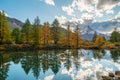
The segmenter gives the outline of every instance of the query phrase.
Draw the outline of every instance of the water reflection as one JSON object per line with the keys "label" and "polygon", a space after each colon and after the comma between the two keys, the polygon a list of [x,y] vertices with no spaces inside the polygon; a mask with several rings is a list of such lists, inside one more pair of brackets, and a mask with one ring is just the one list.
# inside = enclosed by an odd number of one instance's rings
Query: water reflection
{"label": "water reflection", "polygon": [[6,54],[4,54],[0,53],[0,80],[6,80],[6,79],[8,76],[9,65],[8,60],[9,62],[9,56]]}
{"label": "water reflection", "polygon": [[111,53],[111,56],[112,58],[115,62],[119,60],[120,62],[120,56],[119,58],[120,54],[120,50],[113,50],[109,53]]}
{"label": "water reflection", "polygon": [[[96,80],[101,78],[100,76],[104,74],[105,75],[109,72],[113,72],[116,70],[120,70],[120,50],[85,50],[81,49],[83,50],[43,50],[31,52],[0,52],[0,80],[29,80],[27,79],[34,80],[73,80],[77,79],[84,80]],[[16,71],[13,70],[15,69]]]}

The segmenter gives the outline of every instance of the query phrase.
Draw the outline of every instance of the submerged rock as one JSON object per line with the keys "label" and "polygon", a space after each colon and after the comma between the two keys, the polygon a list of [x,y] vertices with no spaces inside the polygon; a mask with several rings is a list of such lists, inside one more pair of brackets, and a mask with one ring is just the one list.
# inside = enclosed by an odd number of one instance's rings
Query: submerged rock
{"label": "submerged rock", "polygon": [[115,71],[115,74],[111,73],[108,73],[108,76],[102,76],[102,79],[105,80],[120,80],[120,71]]}
{"label": "submerged rock", "polygon": [[119,75],[120,77],[120,71],[115,71],[115,75]]}
{"label": "submerged rock", "polygon": [[114,79],[108,76],[102,76],[102,79],[105,80],[114,80]]}
{"label": "submerged rock", "polygon": [[109,73],[109,77],[114,77],[116,76],[112,73]]}
{"label": "submerged rock", "polygon": [[118,79],[119,80],[120,80],[120,71],[115,71],[115,74]]}

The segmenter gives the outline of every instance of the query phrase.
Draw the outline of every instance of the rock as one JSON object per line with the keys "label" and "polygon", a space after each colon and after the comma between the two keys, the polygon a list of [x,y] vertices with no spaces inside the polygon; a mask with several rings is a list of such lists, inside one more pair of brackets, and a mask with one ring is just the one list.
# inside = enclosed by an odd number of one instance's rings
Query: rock
{"label": "rock", "polygon": [[105,80],[112,80],[114,79],[108,76],[102,76],[102,79]]}
{"label": "rock", "polygon": [[115,74],[117,78],[117,80],[120,80],[120,71],[115,71]]}
{"label": "rock", "polygon": [[116,76],[112,73],[109,73],[109,77],[114,77]]}
{"label": "rock", "polygon": [[115,71],[115,75],[120,75],[120,71]]}
{"label": "rock", "polygon": [[113,73],[109,73],[108,76],[102,76],[102,80],[120,80],[120,71],[115,71],[115,76]]}

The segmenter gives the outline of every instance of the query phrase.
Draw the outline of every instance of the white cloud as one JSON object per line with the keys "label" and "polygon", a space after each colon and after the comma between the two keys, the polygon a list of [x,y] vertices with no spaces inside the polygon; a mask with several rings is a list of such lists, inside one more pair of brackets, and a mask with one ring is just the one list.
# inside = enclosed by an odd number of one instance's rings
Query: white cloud
{"label": "white cloud", "polygon": [[107,10],[106,13],[109,14],[113,14],[115,12],[112,10]]}
{"label": "white cloud", "polygon": [[[114,12],[113,8],[117,5],[120,5],[120,0],[72,0],[72,3],[66,6],[63,6],[62,9],[63,11],[67,12],[67,14],[71,16],[75,16],[78,15],[75,11],[81,11],[78,13],[83,14],[83,12],[91,13],[94,14],[94,17],[103,17],[104,14],[103,14],[105,11],[105,14],[113,14]],[[74,15],[73,14],[74,12]]]}
{"label": "white cloud", "polygon": [[105,10],[109,9],[109,10],[115,7],[117,3],[118,5],[120,2],[120,0],[98,0],[97,9],[101,9]]}
{"label": "white cloud", "polygon": [[60,24],[64,24],[67,20],[67,18],[63,16],[55,16],[56,20],[57,18]]}
{"label": "white cloud", "polygon": [[73,15],[74,11],[77,10],[82,12],[83,11],[92,12],[94,10],[94,6],[92,5],[96,2],[94,0],[90,1],[92,0],[73,0],[71,4],[72,5],[63,6],[62,9],[63,11],[67,12],[68,15]]}
{"label": "white cloud", "polygon": [[[67,20],[69,21],[66,21],[67,23],[65,23],[65,25],[68,24],[69,23],[70,25],[70,22],[72,26],[72,24],[74,25],[79,22],[79,24],[84,25],[89,25],[94,22],[98,22],[95,20],[98,20],[102,22],[109,20],[106,18],[107,19],[102,18],[106,15],[111,15],[110,19],[113,19],[109,21],[112,22],[112,21],[119,22],[120,22],[120,12],[115,16],[110,14],[114,14],[114,10],[116,9],[113,9],[117,6],[120,6],[120,0],[72,0],[72,2],[71,3],[66,5],[62,7],[62,10],[66,12],[69,18],[70,19],[66,19]],[[111,26],[105,27],[99,26],[101,27],[95,28],[105,33],[106,32],[110,33],[112,32],[114,27],[112,26],[114,25],[109,25]],[[65,18],[63,21],[60,21],[64,23]],[[112,18],[115,17],[115,19]],[[114,26],[116,26],[115,24]]]}
{"label": "white cloud", "polygon": [[82,24],[84,21],[82,18],[77,18],[73,17],[73,18],[69,20],[69,22],[73,22]]}
{"label": "white cloud", "polygon": [[103,17],[103,14],[101,10],[96,10],[94,11],[95,17]]}
{"label": "white cloud", "polygon": [[45,3],[50,5],[55,6],[55,4],[53,0],[45,0]]}
{"label": "white cloud", "polygon": [[84,13],[83,13],[81,17],[83,19],[93,19],[93,15],[92,14]]}
{"label": "white cloud", "polygon": [[96,0],[95,1],[93,0],[73,0],[71,4],[72,5],[68,5],[73,8],[75,9],[73,10],[78,10],[82,12],[83,11],[92,12],[94,10],[94,6],[93,6],[96,2]]}
{"label": "white cloud", "polygon": [[118,18],[120,19],[120,10],[117,15],[116,14],[115,19],[119,19]]}
{"label": "white cloud", "polygon": [[89,25],[94,21],[96,21],[93,14],[83,13],[85,14],[82,14],[81,18],[83,21],[82,25],[83,24],[87,26]]}
{"label": "white cloud", "polygon": [[66,69],[62,69],[61,74],[71,74],[69,73],[73,71],[71,67],[69,70],[69,71]]}
{"label": "white cloud", "polygon": [[[120,64],[112,61],[110,61],[106,59],[101,59],[100,61],[97,59],[93,59],[95,58],[91,57],[92,61],[90,60],[86,61],[86,58],[89,58],[88,53],[91,53],[88,51],[86,51],[86,54],[85,52],[83,57],[82,55],[80,59],[78,59],[78,60],[80,64],[79,68],[75,69],[77,68],[75,66],[71,66],[70,70],[68,71],[66,68],[62,69],[61,74],[66,74],[70,76],[71,76],[72,80],[80,80],[78,79],[83,80],[102,80],[102,77],[100,77],[104,75],[107,76],[109,72],[115,72],[113,71],[117,70],[117,67],[119,70]],[[74,59],[70,59],[73,61],[74,61]],[[83,53],[80,52],[80,54],[83,54]],[[83,59],[81,60],[82,57]]]}
{"label": "white cloud", "polygon": [[108,72],[113,72],[113,68],[109,68],[107,67],[104,69]]}
{"label": "white cloud", "polygon": [[54,75],[48,75],[50,76],[46,76],[44,80],[53,80]]}
{"label": "white cloud", "polygon": [[117,15],[116,14],[115,19],[112,19],[113,22],[120,22],[120,10]]}
{"label": "white cloud", "polygon": [[63,6],[62,9],[63,11],[67,12],[67,14],[72,16],[74,12],[73,8],[70,6]]}
{"label": "white cloud", "polygon": [[76,8],[77,7],[79,11],[83,11],[92,12],[94,10],[94,6],[92,6],[93,2],[92,4],[93,1],[87,0],[81,0],[75,1],[77,0],[73,0],[73,3],[76,4]]}

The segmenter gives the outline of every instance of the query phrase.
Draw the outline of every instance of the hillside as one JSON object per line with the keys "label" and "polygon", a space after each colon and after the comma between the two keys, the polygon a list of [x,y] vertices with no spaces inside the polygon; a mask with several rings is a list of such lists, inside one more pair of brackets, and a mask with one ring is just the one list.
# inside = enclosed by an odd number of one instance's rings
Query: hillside
{"label": "hillside", "polygon": [[10,29],[15,29],[13,28],[17,27],[21,28],[22,27],[24,23],[21,21],[15,18],[13,18],[7,17],[9,25],[10,25]]}

